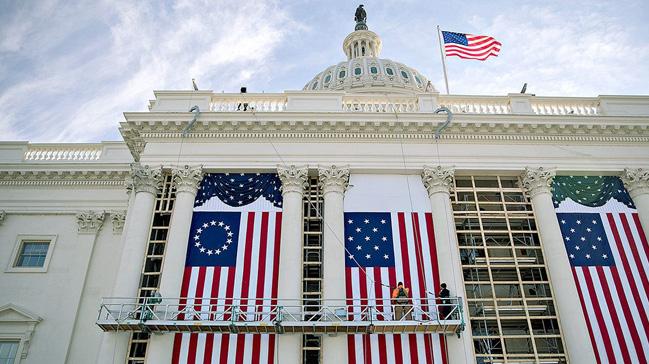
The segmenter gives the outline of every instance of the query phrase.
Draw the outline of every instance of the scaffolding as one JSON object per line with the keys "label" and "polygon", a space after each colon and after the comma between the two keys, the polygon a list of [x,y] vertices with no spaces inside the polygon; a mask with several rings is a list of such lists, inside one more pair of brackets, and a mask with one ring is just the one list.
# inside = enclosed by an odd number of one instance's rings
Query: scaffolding
{"label": "scaffolding", "polygon": [[411,303],[400,303],[407,309],[402,318],[393,317],[391,305],[347,304],[347,299],[333,300],[324,300],[318,305],[302,304],[301,300],[283,300],[263,298],[238,299],[234,298],[169,298],[143,297],[141,298],[105,298],[101,303],[97,325],[104,331],[159,333],[181,332],[188,333],[269,334],[287,334],[291,333],[312,334],[361,334],[422,333],[459,334],[464,329],[464,316],[462,310],[462,301],[460,297],[427,300],[423,299],[412,300]]}
{"label": "scaffolding", "polygon": [[565,363],[566,359],[540,240],[536,229],[533,207],[523,192],[519,178],[515,176],[456,176],[452,199],[459,249],[464,278],[468,310],[467,319],[471,326],[477,364],[509,363],[513,364],[534,363]]}

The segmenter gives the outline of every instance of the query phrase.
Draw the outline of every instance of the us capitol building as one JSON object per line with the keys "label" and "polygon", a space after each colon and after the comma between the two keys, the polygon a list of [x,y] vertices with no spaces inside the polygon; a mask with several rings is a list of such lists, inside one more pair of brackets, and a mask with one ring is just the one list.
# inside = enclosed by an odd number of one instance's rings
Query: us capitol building
{"label": "us capitol building", "polygon": [[[341,46],[347,59],[322,70],[299,91],[276,93],[216,93],[211,90],[155,91],[147,112],[125,112],[119,127],[123,141],[80,144],[0,142],[0,363],[559,363],[646,363],[649,357],[649,281],[649,106],[648,96],[544,97],[523,93],[491,96],[443,95],[420,72],[396,61],[380,58],[382,40],[360,20]],[[446,284],[451,297],[440,297],[442,283]],[[405,298],[398,294],[397,282],[404,282]]]}

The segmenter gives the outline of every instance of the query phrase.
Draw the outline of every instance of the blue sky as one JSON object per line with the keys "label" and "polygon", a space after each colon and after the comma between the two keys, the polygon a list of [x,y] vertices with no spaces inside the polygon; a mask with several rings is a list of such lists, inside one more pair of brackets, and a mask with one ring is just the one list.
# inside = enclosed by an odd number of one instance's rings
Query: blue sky
{"label": "blue sky", "polygon": [[[238,1],[146,1],[0,0],[0,140],[27,140],[35,142],[89,142],[121,139],[117,127],[124,111],[145,111],[153,90],[190,88],[193,77],[201,88],[235,93],[243,84],[252,92],[277,92],[300,89],[316,74],[328,66],[343,60],[342,40],[354,28],[353,15],[358,2],[297,0],[271,1],[242,0]],[[504,44],[500,56],[484,62],[449,59],[448,69],[451,92],[457,94],[503,94],[519,91],[524,82],[529,83],[528,92],[539,95],[594,96],[601,94],[649,94],[649,1],[475,1],[453,2],[401,0],[364,0],[369,28],[381,36],[383,43],[382,57],[402,62],[425,74],[441,92],[444,88],[435,25],[451,31],[492,35]]]}

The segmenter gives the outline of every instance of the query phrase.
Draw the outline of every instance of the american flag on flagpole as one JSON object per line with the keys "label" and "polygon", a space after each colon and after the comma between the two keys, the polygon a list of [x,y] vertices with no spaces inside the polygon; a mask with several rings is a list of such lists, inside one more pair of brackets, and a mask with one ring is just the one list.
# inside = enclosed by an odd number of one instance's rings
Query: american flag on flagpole
{"label": "american flag on flagpole", "polygon": [[448,56],[456,56],[465,59],[471,59],[483,61],[492,56],[498,56],[502,44],[492,37],[483,35],[476,35],[446,31],[442,31],[445,55]]}
{"label": "american flag on flagpole", "polygon": [[[390,211],[409,199],[407,192],[402,196],[395,196],[394,186],[404,181],[389,180],[384,186],[393,191],[385,191],[383,203],[386,211],[358,212],[356,208],[370,207],[366,202],[375,206],[382,203],[375,198],[381,189],[380,177],[352,175],[350,181],[354,186],[354,190],[368,193],[360,198],[346,198],[345,207],[346,288],[347,306],[355,306],[350,316],[361,314],[359,305],[375,306],[378,312],[376,320],[393,319],[394,311],[390,294],[400,280],[409,288],[414,307],[419,306],[423,299],[431,300],[440,283],[432,217],[432,213],[425,211]],[[347,336],[348,364],[387,363],[446,363],[444,336],[436,334],[356,334]],[[412,181],[413,199],[428,201],[423,184],[416,187]],[[437,314],[434,307],[428,307],[432,317]],[[364,197],[375,199],[370,201]]]}
{"label": "american flag on flagpole", "polygon": [[[649,274],[649,245],[636,211],[611,198],[605,205],[597,207],[588,207],[572,201],[563,201],[557,209],[557,216],[585,317],[594,351],[599,363],[647,363],[649,359]],[[581,192],[598,193],[604,190],[580,182],[577,194]],[[619,191],[623,201],[627,191]]]}
{"label": "american flag on flagpole", "polygon": [[[268,174],[206,175],[197,196],[188,244],[186,264],[180,296],[188,298],[180,305],[194,305],[197,311],[206,312],[209,307],[216,312],[224,312],[225,306],[239,303],[243,312],[259,312],[260,307],[268,307],[268,302],[264,305],[260,298],[277,297],[282,211],[271,206],[281,206],[281,195],[278,190],[280,182]],[[172,363],[274,363],[276,335],[177,333],[174,342]]]}

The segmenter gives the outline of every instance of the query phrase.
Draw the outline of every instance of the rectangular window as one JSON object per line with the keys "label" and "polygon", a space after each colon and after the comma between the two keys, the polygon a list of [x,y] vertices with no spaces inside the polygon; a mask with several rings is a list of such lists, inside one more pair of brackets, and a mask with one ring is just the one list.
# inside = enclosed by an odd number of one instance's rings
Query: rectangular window
{"label": "rectangular window", "polygon": [[15,264],[16,267],[27,267],[31,268],[38,267],[43,267],[46,259],[50,243],[49,241],[23,241],[20,252]]}
{"label": "rectangular window", "polygon": [[7,263],[7,268],[4,272],[23,273],[46,273],[54,250],[57,237],[56,235],[33,235],[21,234],[17,236],[13,251],[11,256]]}
{"label": "rectangular window", "polygon": [[0,343],[0,364],[14,364],[16,358],[19,342],[17,341],[8,341],[2,340]]}

